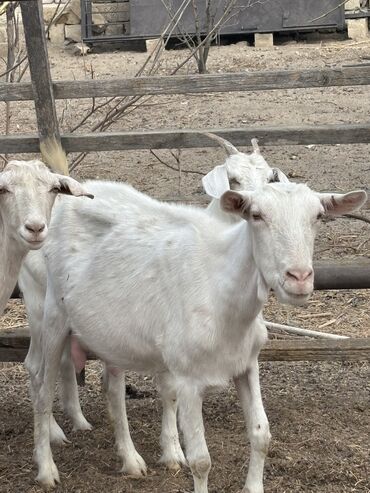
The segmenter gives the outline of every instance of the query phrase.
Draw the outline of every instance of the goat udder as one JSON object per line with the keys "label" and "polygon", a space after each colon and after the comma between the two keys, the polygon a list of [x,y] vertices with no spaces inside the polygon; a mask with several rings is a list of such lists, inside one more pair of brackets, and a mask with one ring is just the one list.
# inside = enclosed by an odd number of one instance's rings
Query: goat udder
{"label": "goat udder", "polygon": [[71,335],[71,355],[73,363],[75,367],[75,371],[79,374],[83,369],[85,366],[87,359],[87,355],[86,351],[82,348],[76,336]]}

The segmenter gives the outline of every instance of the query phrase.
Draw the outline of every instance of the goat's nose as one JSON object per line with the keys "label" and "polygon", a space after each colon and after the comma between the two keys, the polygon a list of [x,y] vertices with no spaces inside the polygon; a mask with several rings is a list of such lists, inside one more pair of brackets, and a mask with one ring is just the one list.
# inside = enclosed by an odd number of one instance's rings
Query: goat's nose
{"label": "goat's nose", "polygon": [[44,222],[28,221],[25,224],[25,228],[32,233],[34,233],[38,234],[44,231],[46,225]]}
{"label": "goat's nose", "polygon": [[286,278],[291,280],[300,282],[304,282],[310,278],[313,274],[313,269],[311,268],[307,268],[309,269],[291,269],[286,272]]}

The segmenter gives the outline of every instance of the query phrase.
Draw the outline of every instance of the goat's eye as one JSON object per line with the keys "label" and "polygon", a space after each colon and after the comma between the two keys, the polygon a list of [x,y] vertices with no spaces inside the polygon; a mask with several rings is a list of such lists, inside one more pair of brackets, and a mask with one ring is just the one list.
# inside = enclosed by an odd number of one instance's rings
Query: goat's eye
{"label": "goat's eye", "polygon": [[274,168],[272,170],[272,175],[269,180],[269,183],[273,183],[280,182],[278,170]]}
{"label": "goat's eye", "polygon": [[240,186],[240,182],[235,178],[231,178],[229,182],[230,184],[230,186],[236,185],[234,186]]}
{"label": "goat's eye", "polygon": [[58,193],[60,192],[60,188],[57,186],[55,186],[51,188],[50,192],[53,193]]}
{"label": "goat's eye", "polygon": [[8,189],[4,187],[0,187],[0,194],[4,194],[9,193],[9,190]]}
{"label": "goat's eye", "polygon": [[253,221],[257,222],[262,221],[263,221],[263,218],[261,214],[256,212],[257,213],[252,213],[252,216],[251,214]]}
{"label": "goat's eye", "polygon": [[322,213],[318,213],[316,218],[317,220],[321,220],[323,218],[324,214]]}

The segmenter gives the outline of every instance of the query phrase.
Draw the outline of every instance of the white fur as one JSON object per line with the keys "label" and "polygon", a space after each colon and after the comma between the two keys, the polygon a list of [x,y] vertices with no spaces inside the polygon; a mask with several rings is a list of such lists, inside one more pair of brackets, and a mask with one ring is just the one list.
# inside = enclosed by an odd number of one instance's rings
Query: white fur
{"label": "white fur", "polygon": [[[47,286],[42,334],[42,353],[37,372],[30,368],[35,414],[35,458],[39,468],[38,480],[45,486],[52,486],[60,479],[50,450],[50,421],[55,382],[61,358],[70,329],[84,347],[96,353],[107,365],[113,377],[119,378],[120,371],[129,370],[150,372],[162,378],[162,395],[170,399],[173,388],[177,397],[188,462],[193,473],[195,493],[206,493],[210,459],[205,441],[201,409],[203,392],[209,386],[226,384],[231,377],[235,379],[249,426],[251,459],[244,492],[261,493],[263,465],[269,441],[268,424],[260,396],[257,360],[258,353],[266,338],[266,329],[259,316],[270,288],[274,288],[279,301],[297,304],[307,300],[313,290],[312,255],[317,216],[325,210],[332,214],[345,213],[358,207],[367,199],[364,191],[342,195],[317,194],[304,185],[278,183],[265,185],[252,192],[226,192],[221,198],[222,209],[231,214],[238,214],[246,220],[229,226],[199,209],[160,203],[124,185],[105,183],[89,183],[89,189],[97,196],[96,200],[78,207],[75,201],[64,202],[55,211],[48,241],[44,248],[47,267]],[[133,447],[126,422],[122,421],[122,402],[113,380],[106,385],[111,414],[115,417],[117,445],[123,460],[123,469],[138,475],[145,473],[145,464]]]}
{"label": "white fur", "polygon": [[16,283],[23,259],[29,251],[41,248],[47,236],[51,211],[56,197],[59,192],[77,195],[85,195],[86,193],[76,181],[68,177],[51,173],[43,163],[37,160],[29,161],[13,161],[9,162],[0,175],[0,311],[1,315]]}

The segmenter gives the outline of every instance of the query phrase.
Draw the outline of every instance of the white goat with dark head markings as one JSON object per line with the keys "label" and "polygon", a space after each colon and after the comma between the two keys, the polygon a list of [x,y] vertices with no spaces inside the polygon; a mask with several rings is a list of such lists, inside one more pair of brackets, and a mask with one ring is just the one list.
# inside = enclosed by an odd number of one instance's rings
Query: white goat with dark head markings
{"label": "white goat with dark head markings", "polygon": [[0,316],[3,312],[6,304],[16,284],[22,262],[28,252],[42,247],[47,236],[52,207],[58,193],[78,196],[83,195],[89,195],[78,182],[69,177],[52,173],[42,162],[37,160],[29,161],[18,161],[14,160],[9,162],[0,174],[0,249],[1,253],[0,262]]}
{"label": "white goat with dark head markings", "polygon": [[[38,479],[45,487],[53,487],[60,478],[50,450],[50,421],[55,382],[62,353],[71,330],[83,349],[93,351],[108,367],[105,386],[116,431],[117,450],[123,461],[123,472],[139,475],[145,474],[145,462],[136,451],[129,433],[122,392],[117,391],[117,385],[123,388],[123,373],[126,369],[156,374],[164,384],[170,398],[172,388],[178,399],[180,423],[183,431],[187,460],[193,474],[195,493],[208,493],[207,480],[211,464],[204,434],[202,415],[203,394],[208,386],[225,385],[230,378],[234,378],[246,417],[251,445],[251,455],[244,493],[261,493],[264,462],[269,442],[269,427],[260,395],[257,356],[266,338],[266,330],[259,315],[271,288],[282,303],[301,304],[309,298],[313,289],[312,255],[316,226],[322,214],[344,214],[356,209],[366,201],[366,192],[357,191],[346,194],[319,194],[304,185],[289,183],[269,183],[247,192],[227,191],[220,198],[222,211],[238,215],[244,220],[228,226],[205,211],[190,207],[166,204],[151,199],[128,186],[120,185],[120,200],[110,214],[108,202],[101,198],[77,208],[75,201],[63,202],[54,217],[51,234],[45,248],[48,280],[43,319],[42,353],[37,372],[31,372],[35,418],[35,458],[39,468]],[[119,188],[114,184],[105,184],[105,196],[109,196],[109,189]],[[78,234],[83,244],[69,241]],[[103,184],[96,184],[95,192]]]}

